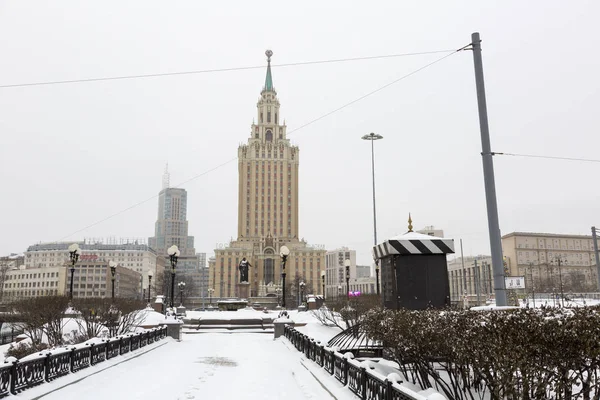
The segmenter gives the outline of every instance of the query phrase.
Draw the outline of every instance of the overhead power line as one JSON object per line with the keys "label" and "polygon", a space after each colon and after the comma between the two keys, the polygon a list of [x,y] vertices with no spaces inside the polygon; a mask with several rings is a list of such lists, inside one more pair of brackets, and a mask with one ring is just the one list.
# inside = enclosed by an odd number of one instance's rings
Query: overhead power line
{"label": "overhead power line", "polygon": [[521,154],[511,153],[497,152],[493,152],[492,155],[501,155],[521,157],[532,158],[550,159],[561,160],[575,161],[588,162],[600,163],[600,159],[596,159],[576,158],[572,157],[550,156],[541,155]]}
{"label": "overhead power line", "polygon": [[[336,108],[322,115],[307,122],[295,129],[288,131],[288,136],[304,128],[352,105],[397,83],[428,68],[461,51],[466,49],[470,44],[457,50],[452,50],[452,52],[425,65],[386,84]],[[76,231],[60,239],[63,240],[88,229],[124,213],[132,209],[158,197],[158,194],[146,199],[109,216]],[[174,186],[178,187],[195,180],[237,160],[239,158],[235,157],[190,178]],[[423,54],[430,54],[428,53],[420,53]]]}
{"label": "overhead power line", "polygon": [[[88,78],[65,80],[24,83],[0,85],[0,88],[13,88],[18,87],[41,86],[79,83],[108,81],[151,78],[159,77],[188,75],[249,70],[256,69],[264,69],[264,65],[246,66],[225,68],[198,70],[175,72],[146,74],[128,75],[109,77]],[[280,64],[272,64],[272,67],[285,67],[345,62],[380,59],[433,54],[454,52],[457,50],[438,50],[432,51],[371,56],[309,61]]]}

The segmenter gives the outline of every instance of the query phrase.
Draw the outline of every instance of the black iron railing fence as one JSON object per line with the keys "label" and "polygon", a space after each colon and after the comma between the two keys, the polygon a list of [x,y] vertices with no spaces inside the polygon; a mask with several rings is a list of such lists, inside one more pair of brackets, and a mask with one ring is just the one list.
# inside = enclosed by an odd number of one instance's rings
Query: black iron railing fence
{"label": "black iron railing fence", "polygon": [[155,342],[167,337],[167,327],[162,327],[135,334],[131,334],[109,339],[98,344],[91,344],[85,347],[68,349],[61,349],[25,361],[6,362],[0,366],[0,399],[11,394],[16,394],[24,390],[53,380],[57,378],[80,370]]}
{"label": "black iron railing fence", "polygon": [[425,400],[424,396],[414,393],[400,386],[397,382],[389,380],[384,376],[361,365],[359,361],[346,358],[343,354],[331,349],[289,326],[285,326],[285,337],[301,352],[309,359],[315,362],[333,376],[341,383],[346,386],[362,400]]}

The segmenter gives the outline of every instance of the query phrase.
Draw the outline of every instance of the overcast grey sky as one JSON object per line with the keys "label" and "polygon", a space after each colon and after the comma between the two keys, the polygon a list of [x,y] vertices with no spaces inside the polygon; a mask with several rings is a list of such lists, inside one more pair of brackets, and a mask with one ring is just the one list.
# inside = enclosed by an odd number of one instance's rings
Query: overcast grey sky
{"label": "overcast grey sky", "polygon": [[[451,49],[467,45],[473,31],[481,32],[492,145],[494,151],[598,159],[599,88],[600,3],[596,1],[419,1],[311,1],[298,3],[271,1],[204,2],[196,1],[47,1],[0,0],[0,85],[259,65],[266,64],[264,50],[273,49],[273,64]],[[156,198],[82,232],[72,233],[158,194],[165,162],[169,161],[174,186],[237,156],[237,146],[248,139],[265,73],[263,68],[243,71],[44,86],[0,88],[0,177],[2,181],[0,255],[25,251],[27,246],[40,241],[79,240],[85,237],[151,237],[157,212]],[[448,238],[463,239],[465,254],[489,253],[479,131],[471,52],[462,52],[290,135],[300,149],[300,235],[311,243],[333,248],[345,245],[357,250],[358,263],[369,263],[372,234],[370,147],[360,136],[373,131],[386,137],[376,144],[376,172],[379,240],[407,231],[407,215],[411,211],[416,230],[430,224],[444,230]],[[589,234],[591,224],[599,225],[599,164],[498,156],[495,165],[501,232],[524,231]],[[289,132],[444,55],[433,55],[290,67],[273,68],[273,77]],[[196,249],[211,255],[216,243],[222,243],[237,235],[237,161],[186,183],[190,234],[196,237]]]}

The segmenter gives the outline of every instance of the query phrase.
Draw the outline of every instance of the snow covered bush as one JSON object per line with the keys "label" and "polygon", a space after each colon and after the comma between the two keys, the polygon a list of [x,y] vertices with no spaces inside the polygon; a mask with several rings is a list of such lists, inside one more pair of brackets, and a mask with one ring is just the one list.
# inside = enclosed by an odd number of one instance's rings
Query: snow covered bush
{"label": "snow covered bush", "polygon": [[357,324],[368,311],[380,307],[381,303],[379,296],[375,295],[360,295],[362,296],[352,297],[348,300],[344,297],[328,300],[326,301],[326,305],[317,310],[312,310],[311,313],[318,321],[327,326],[336,326],[343,330],[348,328]]}
{"label": "snow covered bush", "polygon": [[8,349],[5,353],[5,357],[14,357],[20,359],[28,355],[44,350],[48,348],[47,344],[43,343],[34,344],[27,340],[28,341],[11,344]]}
{"label": "snow covered bush", "polygon": [[583,307],[574,309],[521,309],[500,311],[372,310],[363,317],[362,325],[370,339],[381,340],[386,349],[387,357],[396,362],[404,379],[418,385],[423,389],[434,387],[449,399],[555,399],[591,399],[600,397],[600,307]]}

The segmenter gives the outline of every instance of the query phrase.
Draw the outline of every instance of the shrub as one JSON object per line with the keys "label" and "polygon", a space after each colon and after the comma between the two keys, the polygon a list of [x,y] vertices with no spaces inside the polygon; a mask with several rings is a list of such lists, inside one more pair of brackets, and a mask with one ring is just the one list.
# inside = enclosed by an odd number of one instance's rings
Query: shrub
{"label": "shrub", "polygon": [[48,348],[47,344],[41,343],[36,344],[29,342],[27,343],[18,343],[15,345],[11,344],[8,349],[5,353],[5,357],[14,357],[20,359],[31,354],[39,352]]}
{"label": "shrub", "polygon": [[450,399],[471,399],[488,397],[492,399],[571,399],[580,398],[586,400],[600,394],[600,307],[584,307],[573,309],[561,309],[551,308],[482,312],[478,311],[430,310],[419,311],[403,310],[371,310],[363,316],[362,324],[368,336],[372,339],[381,341],[386,348],[387,357],[397,362],[405,379],[417,384],[423,389],[434,386]]}

